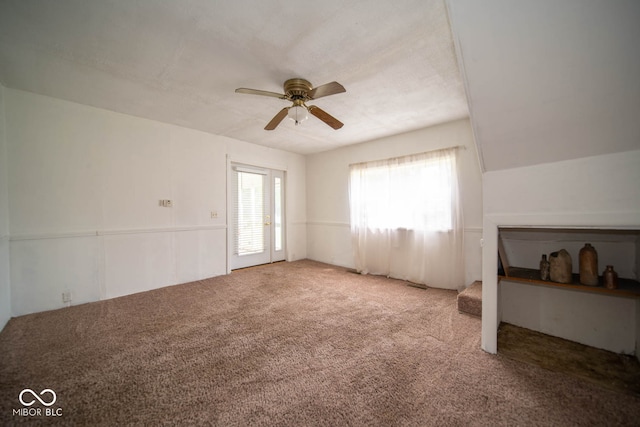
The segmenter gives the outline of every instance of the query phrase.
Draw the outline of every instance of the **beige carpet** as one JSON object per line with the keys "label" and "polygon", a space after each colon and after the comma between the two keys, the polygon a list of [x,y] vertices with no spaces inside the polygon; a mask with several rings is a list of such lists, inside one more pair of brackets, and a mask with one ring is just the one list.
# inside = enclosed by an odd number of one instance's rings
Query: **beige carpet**
{"label": "beige carpet", "polygon": [[640,363],[635,356],[619,354],[585,345],[505,323],[501,323],[498,333],[498,352],[502,355],[520,361],[537,365],[547,369],[578,377],[597,384],[601,387],[640,396]]}
{"label": "beige carpet", "polygon": [[[457,312],[456,291],[414,288],[396,280],[355,274],[310,260],[245,269],[222,277],[69,308],[12,319],[0,335],[0,425],[38,421],[71,425],[166,425],[205,424],[225,426],[308,426],[377,425],[381,426],[478,425],[637,425],[640,418],[640,398],[602,388],[597,385],[480,350],[480,318]],[[51,409],[60,417],[23,417],[12,412],[23,407],[18,396],[26,387],[38,393],[47,388],[56,392],[56,404],[46,408],[37,401],[30,408]]]}

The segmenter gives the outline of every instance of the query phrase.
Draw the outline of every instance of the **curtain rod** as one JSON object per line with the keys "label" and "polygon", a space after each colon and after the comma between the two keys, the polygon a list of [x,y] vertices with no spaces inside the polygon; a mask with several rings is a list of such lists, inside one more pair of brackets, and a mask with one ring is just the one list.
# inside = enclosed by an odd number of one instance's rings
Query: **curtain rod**
{"label": "curtain rod", "polygon": [[347,166],[351,166],[364,164],[381,161],[390,161],[404,158],[406,157],[432,153],[439,151],[442,151],[450,149],[460,149],[467,150],[467,146],[463,145],[457,145],[455,146],[445,147],[432,150],[429,151],[410,154],[383,159],[373,160],[361,162],[352,163]]}

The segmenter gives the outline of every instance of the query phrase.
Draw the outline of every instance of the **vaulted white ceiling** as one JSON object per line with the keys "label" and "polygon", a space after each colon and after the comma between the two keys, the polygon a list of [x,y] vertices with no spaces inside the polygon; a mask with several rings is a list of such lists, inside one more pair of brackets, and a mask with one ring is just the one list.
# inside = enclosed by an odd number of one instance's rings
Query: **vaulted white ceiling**
{"label": "vaulted white ceiling", "polygon": [[[156,1],[86,0],[0,0],[0,80],[4,86],[32,92],[304,154],[321,151],[420,128],[469,116],[444,0],[361,1],[207,0]],[[289,103],[280,99],[233,93],[240,86],[281,93],[284,80],[301,76],[316,86],[336,80],[345,86],[347,92],[319,99],[314,103],[346,124],[337,132],[313,117],[297,127],[287,119],[274,131],[262,130],[275,114]]]}
{"label": "vaulted white ceiling", "polygon": [[489,171],[640,149],[640,1],[636,0],[449,0],[451,20],[465,78],[472,123],[484,170]]}
{"label": "vaulted white ceiling", "polygon": [[[306,155],[470,116],[484,171],[490,171],[596,155],[640,149],[640,2],[636,0],[445,0],[339,1],[234,0],[129,1],[111,0],[0,0],[0,82],[5,86],[204,131]],[[287,119],[273,132],[262,129],[287,102],[280,99],[233,93],[240,86],[282,93],[282,83],[293,76],[308,79],[316,86],[336,80],[344,85],[348,92],[319,99],[314,103],[346,124],[337,132],[313,117],[297,127]]]}

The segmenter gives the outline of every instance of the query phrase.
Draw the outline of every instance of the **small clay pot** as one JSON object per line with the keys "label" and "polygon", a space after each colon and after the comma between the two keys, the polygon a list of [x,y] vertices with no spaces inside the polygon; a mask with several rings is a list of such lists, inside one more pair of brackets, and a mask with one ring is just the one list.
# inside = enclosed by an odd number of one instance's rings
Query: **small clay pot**
{"label": "small clay pot", "polygon": [[603,284],[606,288],[611,289],[616,289],[618,286],[618,274],[614,271],[613,266],[607,265],[603,273]]}

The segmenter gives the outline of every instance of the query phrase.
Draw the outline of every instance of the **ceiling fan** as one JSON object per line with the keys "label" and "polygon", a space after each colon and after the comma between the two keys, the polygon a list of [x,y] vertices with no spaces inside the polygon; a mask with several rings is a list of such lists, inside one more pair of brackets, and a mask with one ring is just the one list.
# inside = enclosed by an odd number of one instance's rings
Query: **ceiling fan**
{"label": "ceiling fan", "polygon": [[237,93],[250,94],[274,97],[290,101],[293,103],[290,107],[286,107],[276,114],[270,122],[266,125],[265,130],[274,130],[287,115],[294,121],[296,125],[308,118],[307,111],[331,127],[336,130],[342,127],[343,123],[315,105],[306,106],[305,102],[323,97],[340,93],[346,92],[345,88],[340,84],[334,81],[314,88],[309,81],[300,78],[296,78],[285,81],[284,86],[284,95],[274,92],[244,88],[239,88],[234,91]]}

